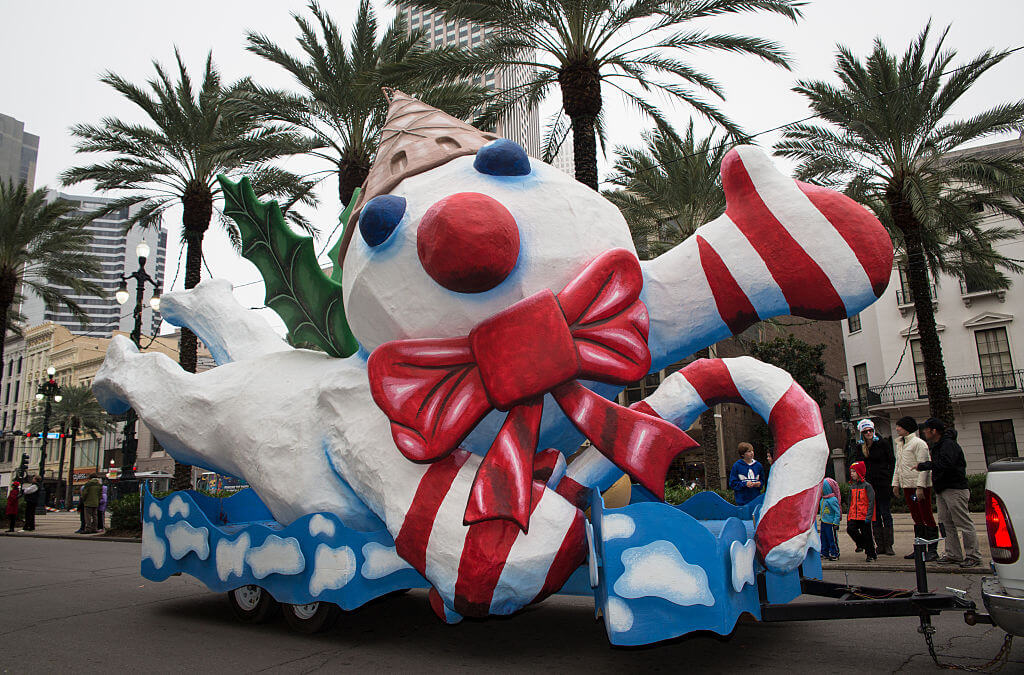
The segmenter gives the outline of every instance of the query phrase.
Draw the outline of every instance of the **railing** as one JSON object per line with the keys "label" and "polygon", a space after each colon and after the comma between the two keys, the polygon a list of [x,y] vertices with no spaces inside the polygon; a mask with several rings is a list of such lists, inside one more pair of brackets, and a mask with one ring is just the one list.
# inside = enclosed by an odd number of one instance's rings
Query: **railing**
{"label": "railing", "polygon": [[[1024,370],[1014,370],[985,374],[975,374],[951,377],[947,379],[951,397],[958,398],[977,396],[992,393],[1015,391],[1024,391]],[[877,404],[869,400],[869,405],[900,403],[927,399],[927,390],[924,382],[911,381],[891,384],[878,387],[870,387],[869,392],[878,398]]]}
{"label": "railing", "polygon": [[[897,301],[898,305],[910,305],[914,303],[913,295],[909,287],[907,288],[901,288],[896,290]],[[930,283],[929,282],[930,296],[933,301],[936,297],[936,286],[934,282]]]}

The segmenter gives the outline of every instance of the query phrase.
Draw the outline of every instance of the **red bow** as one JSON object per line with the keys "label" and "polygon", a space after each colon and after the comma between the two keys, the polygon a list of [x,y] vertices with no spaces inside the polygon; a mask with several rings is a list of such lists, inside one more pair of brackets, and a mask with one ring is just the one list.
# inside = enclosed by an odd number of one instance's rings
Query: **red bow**
{"label": "red bow", "polygon": [[509,412],[477,472],[463,520],[467,524],[498,518],[511,520],[526,532],[531,510],[533,459],[537,446],[544,394],[550,393],[566,415],[602,454],[656,495],[663,499],[664,477],[675,454],[696,444],[682,431],[662,419],[614,404],[576,382],[581,379],[625,385],[647,375],[652,361],[647,344],[649,319],[645,305],[638,299],[644,281],[635,255],[619,248],[595,258],[557,297],[548,289],[524,299],[477,325],[467,337],[392,341],[378,347],[368,358],[368,372],[373,399],[389,418],[397,448],[412,462],[434,462],[450,454],[492,408]]}

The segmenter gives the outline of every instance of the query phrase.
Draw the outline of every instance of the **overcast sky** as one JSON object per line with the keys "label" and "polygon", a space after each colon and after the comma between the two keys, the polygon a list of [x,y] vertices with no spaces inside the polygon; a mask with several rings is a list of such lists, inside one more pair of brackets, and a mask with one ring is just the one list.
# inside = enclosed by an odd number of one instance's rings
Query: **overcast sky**
{"label": "overcast sky", "polygon": [[[0,112],[24,121],[26,130],[41,137],[35,186],[57,186],[59,172],[85,159],[75,155],[68,128],[76,122],[97,122],[106,115],[142,122],[141,112],[97,79],[107,69],[140,83],[152,75],[152,59],[170,63],[177,44],[197,79],[207,51],[211,50],[227,81],[249,74],[265,84],[287,87],[292,83],[278,68],[243,50],[245,31],[263,32],[280,44],[294,46],[295,26],[289,13],[304,11],[305,2],[289,0],[177,0],[173,2],[110,0],[83,3],[78,0],[6,0],[0,5],[5,37],[0,42]],[[689,59],[723,83],[728,99],[720,106],[749,132],[768,129],[809,114],[803,99],[789,90],[798,78],[830,79],[836,43],[845,44],[859,54],[867,53],[876,34],[899,53],[931,17],[936,27],[952,26],[947,43],[967,59],[989,48],[1012,48],[1024,43],[1024,3],[1014,0],[979,0],[970,3],[948,0],[811,0],[799,25],[768,15],[728,17],[707,24],[712,30],[764,36],[778,41],[794,56],[792,73],[747,57],[705,53]],[[989,72],[954,111],[964,117],[1007,100],[1021,98],[1022,50]],[[257,268],[238,256],[214,223],[203,245],[212,275],[243,284],[260,279]],[[644,126],[606,90],[611,144],[635,144]],[[309,215],[326,237],[337,221],[338,204],[334,184],[323,184],[320,209]],[[165,289],[173,282],[179,257],[180,210],[171,212],[164,225],[170,232]],[[358,0],[324,0],[323,4],[341,25],[350,25]],[[259,283],[235,290],[245,306],[263,306],[263,285]],[[326,167],[298,157],[287,162],[288,168],[305,173]],[[669,117],[678,126],[684,125],[692,111],[668,105]],[[380,1],[377,5],[384,25],[394,14]],[[283,333],[283,325],[270,309],[260,311]],[[765,134],[758,140],[769,147],[779,135]],[[67,190],[77,194],[89,194],[86,184]],[[554,110],[561,101],[551,100],[542,112]],[[174,287],[183,287],[183,271]]]}

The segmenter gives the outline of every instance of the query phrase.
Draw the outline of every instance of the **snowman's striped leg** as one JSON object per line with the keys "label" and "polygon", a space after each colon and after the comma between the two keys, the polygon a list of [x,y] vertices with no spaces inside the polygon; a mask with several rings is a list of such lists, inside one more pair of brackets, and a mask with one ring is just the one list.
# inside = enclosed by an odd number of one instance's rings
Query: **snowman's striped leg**
{"label": "snowman's striped leg", "polygon": [[890,279],[893,256],[891,241],[879,221],[863,206],[834,191],[793,180],[778,171],[764,152],[751,146],[739,146],[724,158],[721,171],[727,204],[726,214],[700,227],[692,237],[655,260],[643,262],[645,289],[642,296],[651,316],[650,337],[654,371],[764,319],[787,314],[819,319],[839,319],[859,312],[880,297]]}
{"label": "snowman's striped leg", "polygon": [[[755,531],[757,549],[766,566],[775,571],[786,571],[796,568],[803,560],[809,539],[813,536],[821,483],[829,452],[818,406],[784,370],[749,357],[729,359],[701,359],[669,376],[652,395],[632,407],[645,413],[658,416],[684,429],[688,428],[703,411],[719,403],[743,403],[750,406],[767,422],[775,440],[775,458]],[[594,450],[588,450],[570,466],[558,490],[571,499],[574,486],[592,485],[603,489],[622,474],[613,465],[601,474]],[[573,469],[582,460],[581,469]]]}
{"label": "snowman's striped leg", "polygon": [[441,618],[451,624],[462,616],[485,616],[489,614],[509,614],[558,590],[585,558],[586,547],[582,513],[538,480],[534,482],[529,530],[524,534],[515,523],[504,520],[493,520],[467,525],[463,523],[464,506],[481,458],[459,449],[446,458],[428,466],[419,481],[395,539],[397,552],[432,583],[431,605]]}

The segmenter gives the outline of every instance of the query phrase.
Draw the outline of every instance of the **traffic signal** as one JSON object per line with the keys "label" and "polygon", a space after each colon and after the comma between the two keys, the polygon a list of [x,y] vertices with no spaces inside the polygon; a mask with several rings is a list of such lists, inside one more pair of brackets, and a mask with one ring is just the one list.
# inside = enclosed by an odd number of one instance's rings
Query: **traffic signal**
{"label": "traffic signal", "polygon": [[17,473],[19,477],[23,478],[27,475],[28,471],[30,457],[27,453],[23,453],[21,458],[21,462],[18,468]]}

